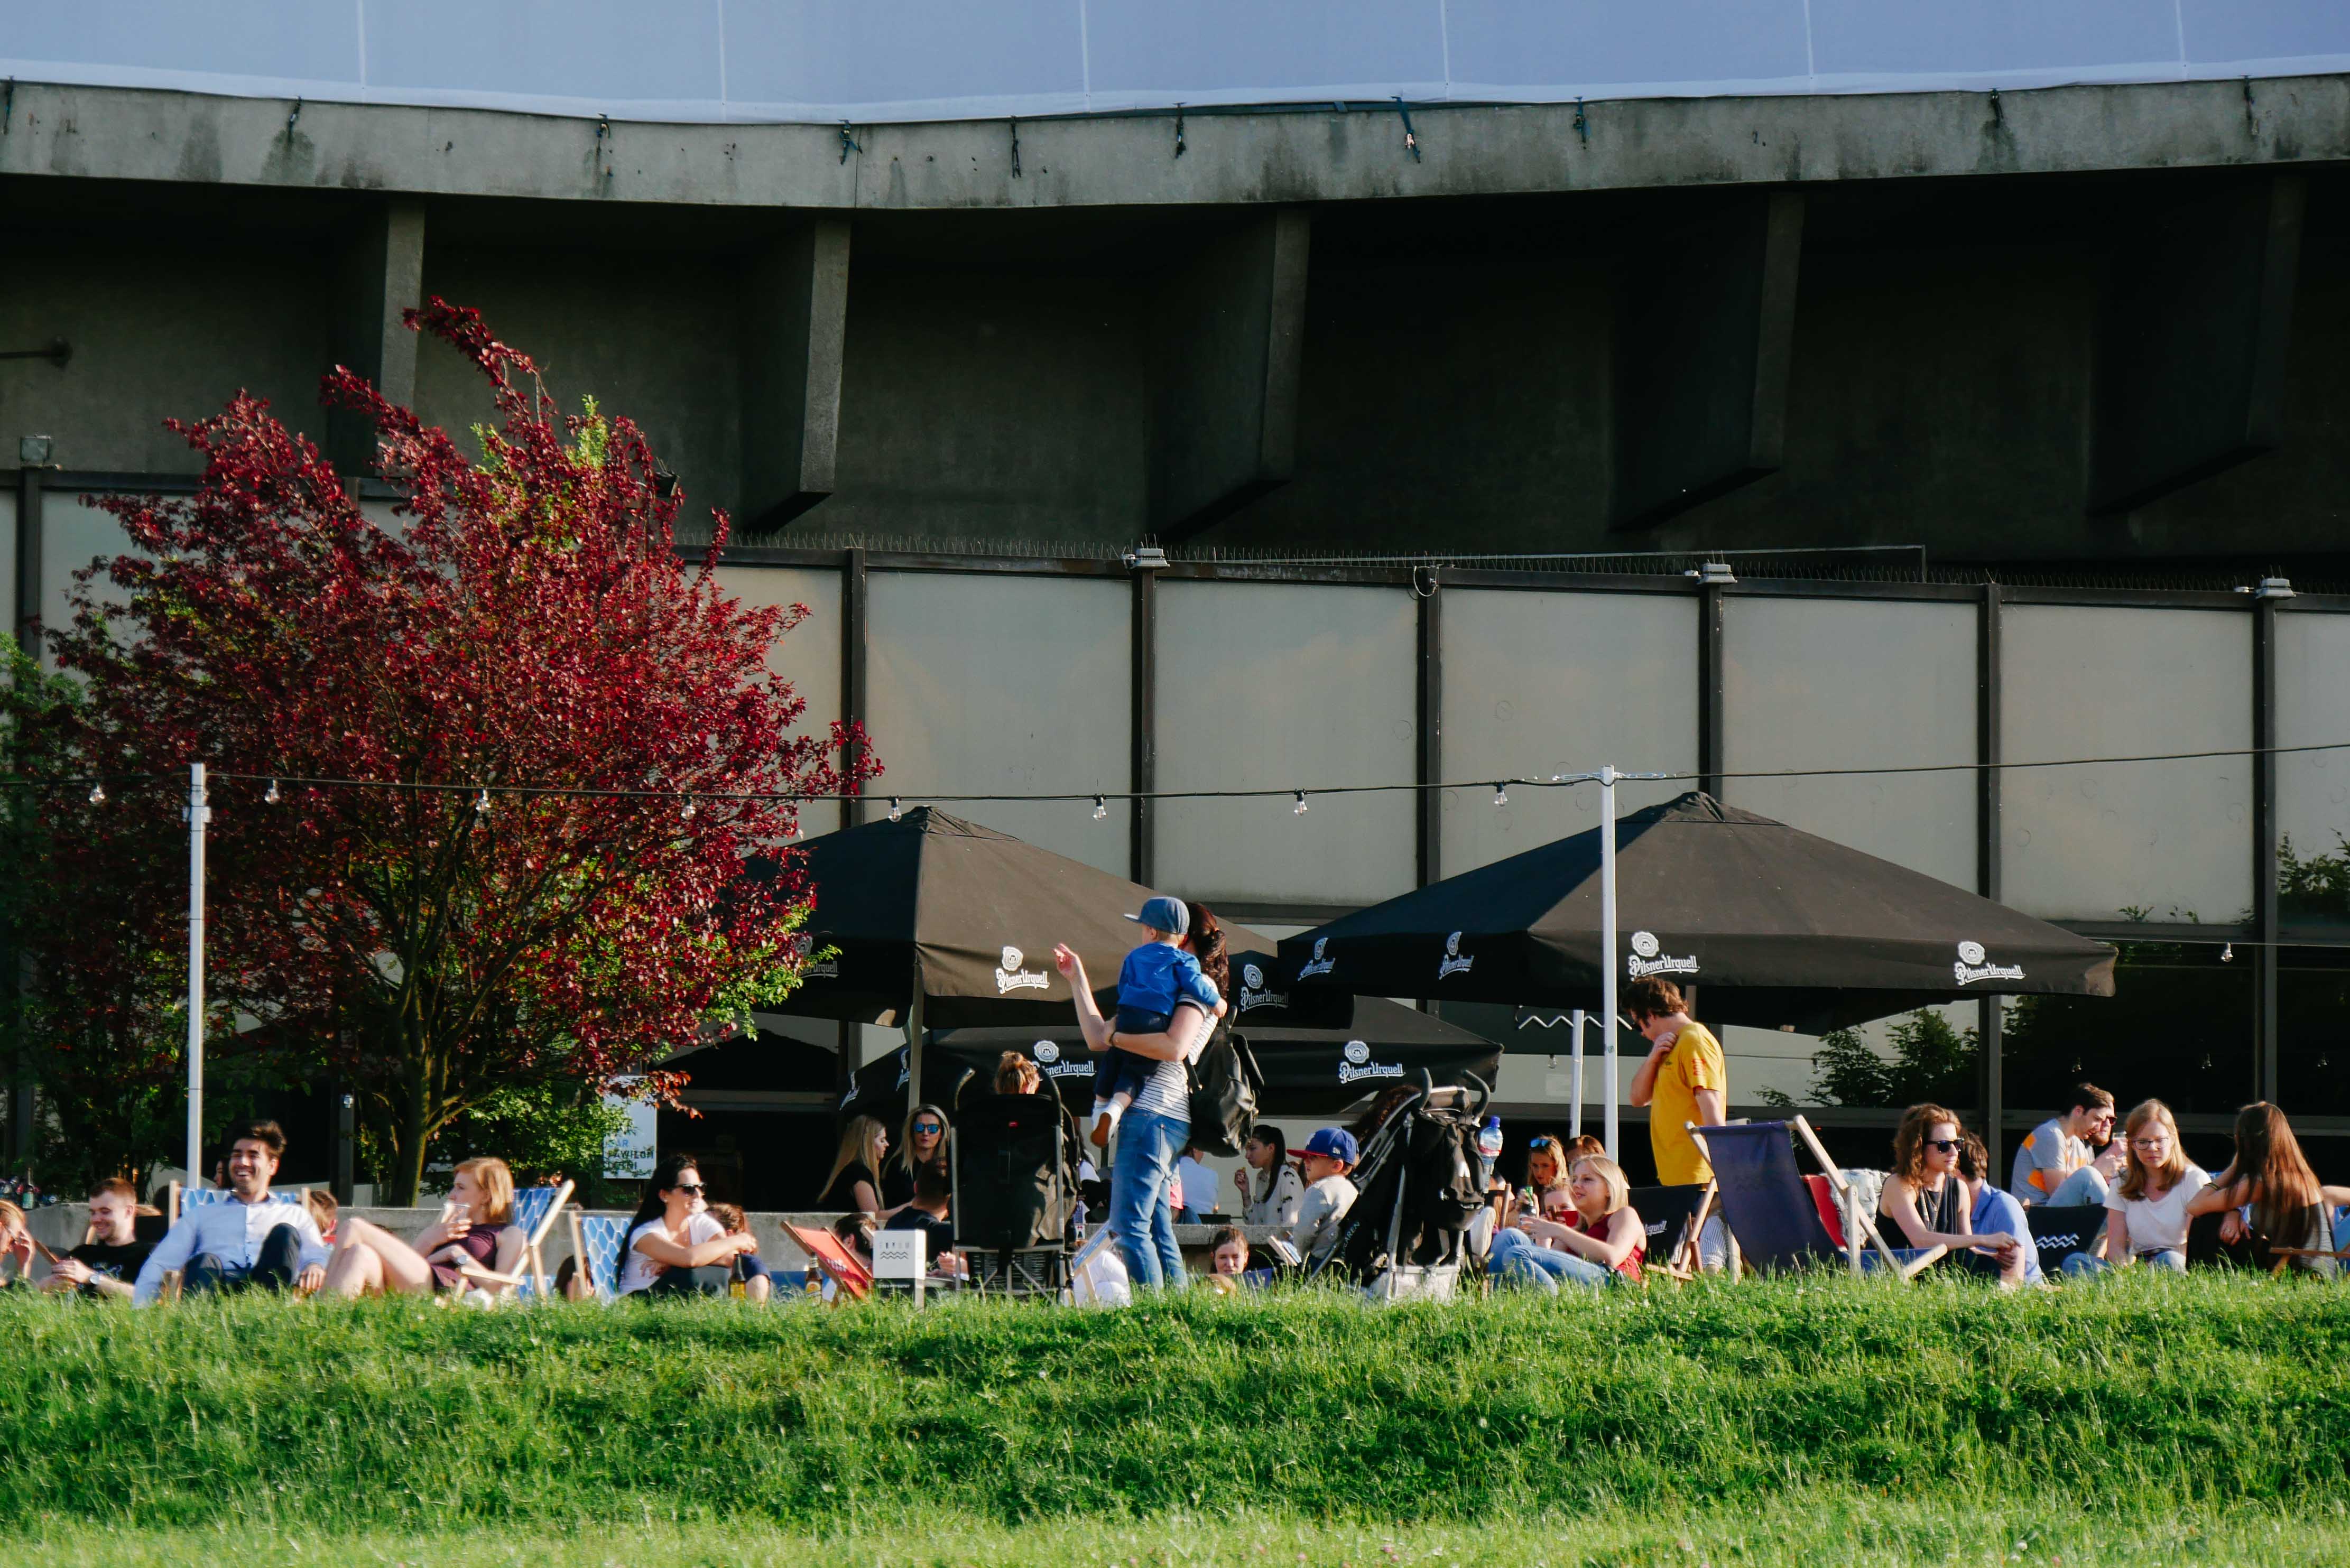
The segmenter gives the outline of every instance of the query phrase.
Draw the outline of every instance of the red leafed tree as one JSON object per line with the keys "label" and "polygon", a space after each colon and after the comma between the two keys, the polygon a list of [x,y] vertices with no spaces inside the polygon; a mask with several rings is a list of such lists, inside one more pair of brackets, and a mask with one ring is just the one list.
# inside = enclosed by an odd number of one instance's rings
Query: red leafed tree
{"label": "red leafed tree", "polygon": [[375,421],[384,473],[404,495],[388,523],[372,520],[316,450],[242,394],[218,417],[175,427],[205,459],[204,480],[192,498],[107,500],[137,550],[83,575],[73,625],[49,638],[56,661],[87,693],[47,711],[84,772],[166,783],[119,784],[107,806],[54,795],[46,851],[59,917],[47,934],[28,928],[37,973],[99,966],[65,994],[88,1015],[52,1023],[58,1042],[167,1034],[171,941],[185,899],[167,846],[180,836],[178,779],[198,760],[213,774],[208,950],[216,1037],[263,1034],[326,1060],[360,1087],[394,1202],[413,1199],[433,1137],[489,1091],[554,1077],[600,1084],[646,1069],[723,1017],[776,1002],[796,979],[808,891],[795,877],[744,879],[744,863],[796,836],[797,800],[845,787],[834,761],[850,734],[794,732],[805,704],[767,665],[772,645],[806,612],[746,607],[724,594],[712,570],[727,520],[698,571],[681,565],[672,541],[681,499],[634,424],[597,411],[559,418],[530,358],[492,337],[476,313],[437,300],[408,319],[454,345],[489,379],[503,417],[477,461],[346,369],[326,378],[325,398]]}

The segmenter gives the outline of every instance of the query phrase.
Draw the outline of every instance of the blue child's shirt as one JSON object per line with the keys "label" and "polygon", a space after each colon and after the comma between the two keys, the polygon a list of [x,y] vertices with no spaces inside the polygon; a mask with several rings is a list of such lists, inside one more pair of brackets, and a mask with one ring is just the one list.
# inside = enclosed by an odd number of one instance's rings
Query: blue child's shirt
{"label": "blue child's shirt", "polygon": [[1222,999],[1214,984],[1204,976],[1194,954],[1170,944],[1152,940],[1132,949],[1123,962],[1119,977],[1118,1002],[1119,1009],[1171,1014],[1180,1001],[1191,1000],[1211,1013]]}

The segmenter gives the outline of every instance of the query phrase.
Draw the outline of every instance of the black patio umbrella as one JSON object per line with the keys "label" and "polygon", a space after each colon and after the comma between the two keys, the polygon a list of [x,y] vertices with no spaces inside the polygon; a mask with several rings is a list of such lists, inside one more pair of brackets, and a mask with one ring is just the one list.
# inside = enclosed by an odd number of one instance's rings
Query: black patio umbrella
{"label": "black patio umbrella", "polygon": [[[906,1027],[918,1039],[925,1030],[982,1026],[1075,1026],[1069,992],[1050,957],[1055,942],[1066,942],[1082,955],[1104,1013],[1114,1012],[1118,970],[1140,932],[1124,915],[1139,910],[1149,889],[931,807],[915,807],[895,821],[884,819],[809,839],[797,853],[816,896],[806,931],[817,950],[833,954],[814,964],[778,1013]],[[1241,957],[1253,953],[1264,992],[1242,1014],[1253,1024],[1288,1019],[1343,1027],[1352,1012],[1346,999],[1326,991],[1290,1000],[1273,940],[1244,928],[1226,925],[1237,993],[1249,983]],[[760,863],[751,875],[775,876],[774,863]]]}
{"label": "black patio umbrella", "polygon": [[[1469,1074],[1491,1085],[1502,1054],[1499,1045],[1455,1024],[1382,999],[1358,998],[1351,1028],[1333,1030],[1247,1024],[1242,1028],[1265,1080],[1259,1112],[1265,1116],[1333,1116],[1398,1082],[1418,1082],[1424,1069],[1439,1085],[1458,1084]],[[1087,1053],[1074,1025],[1037,1031],[992,1027],[934,1033],[929,1044],[931,1075],[959,1079],[969,1070],[979,1086],[991,1085],[1003,1052],[1010,1049],[1034,1060],[1066,1104],[1081,1116],[1091,1107],[1095,1058]]]}
{"label": "black patio umbrella", "polygon": [[[1618,982],[1657,974],[1701,990],[1707,1021],[1822,1032],[1936,1003],[1994,993],[2112,994],[2115,950],[1914,871],[1693,792],[1617,822]],[[1297,963],[1300,991],[1326,985],[1367,994],[1598,1009],[1601,978],[1600,832],[1597,827],[1430,885],[1283,941],[1281,954]]]}

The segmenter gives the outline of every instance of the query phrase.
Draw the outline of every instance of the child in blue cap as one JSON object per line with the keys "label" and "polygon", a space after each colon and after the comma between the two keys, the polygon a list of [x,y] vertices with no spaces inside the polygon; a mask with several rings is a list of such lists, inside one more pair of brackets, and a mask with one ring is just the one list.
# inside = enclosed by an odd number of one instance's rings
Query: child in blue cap
{"label": "child in blue cap", "polygon": [[[1163,1033],[1170,1027],[1178,1002],[1188,1000],[1220,1018],[1227,1006],[1191,953],[1177,945],[1188,932],[1188,910],[1180,899],[1158,895],[1146,900],[1139,912],[1125,917],[1146,927],[1145,940],[1129,952],[1121,967],[1115,1028],[1121,1033],[1141,1034]],[[1097,1065],[1091,1143],[1107,1148],[1118,1121],[1158,1063],[1113,1045]]]}

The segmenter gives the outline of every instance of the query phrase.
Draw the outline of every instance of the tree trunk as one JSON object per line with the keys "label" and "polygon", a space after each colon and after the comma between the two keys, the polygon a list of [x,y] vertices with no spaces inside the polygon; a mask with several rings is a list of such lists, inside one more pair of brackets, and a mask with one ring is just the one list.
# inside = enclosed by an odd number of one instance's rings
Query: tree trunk
{"label": "tree trunk", "polygon": [[391,1114],[394,1148],[384,1200],[393,1207],[414,1207],[421,1190],[430,1135],[428,1088],[431,1074],[429,1043],[410,1026],[400,1025],[401,1083]]}

